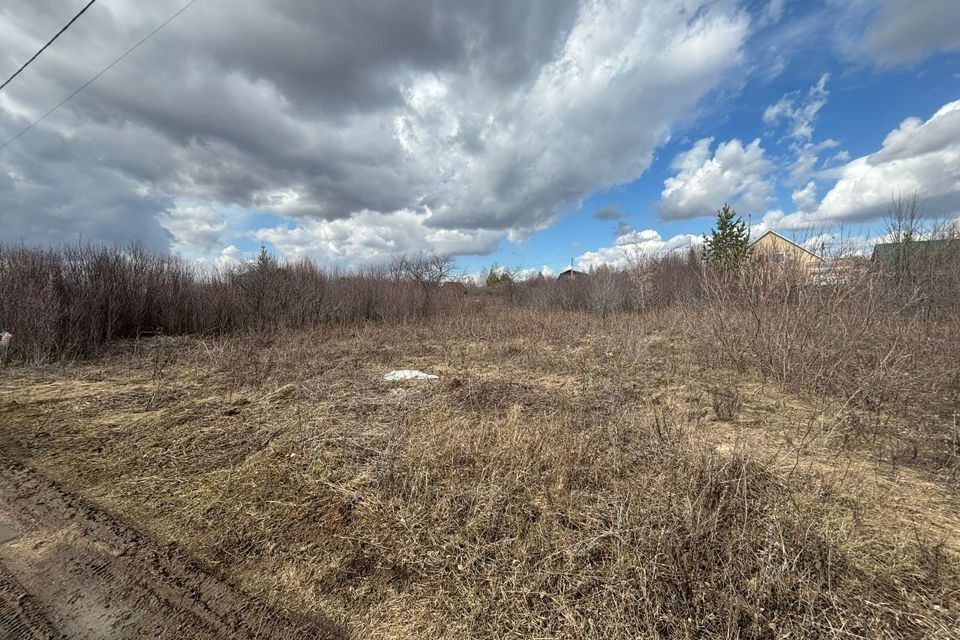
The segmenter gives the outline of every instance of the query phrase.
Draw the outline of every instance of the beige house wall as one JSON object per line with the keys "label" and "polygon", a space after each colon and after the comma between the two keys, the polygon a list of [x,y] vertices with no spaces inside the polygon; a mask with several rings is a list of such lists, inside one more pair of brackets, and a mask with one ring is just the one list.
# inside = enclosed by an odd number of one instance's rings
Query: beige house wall
{"label": "beige house wall", "polygon": [[767,232],[751,245],[754,255],[761,260],[778,263],[794,262],[808,269],[816,267],[824,263],[823,259],[804,249],[798,245],[772,232]]}

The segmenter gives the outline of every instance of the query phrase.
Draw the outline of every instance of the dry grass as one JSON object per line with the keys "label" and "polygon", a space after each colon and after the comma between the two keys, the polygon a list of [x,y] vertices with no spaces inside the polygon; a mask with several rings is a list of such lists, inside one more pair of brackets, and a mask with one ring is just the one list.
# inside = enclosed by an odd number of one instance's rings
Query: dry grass
{"label": "dry grass", "polygon": [[[99,360],[63,367],[5,369],[6,398],[0,404],[0,446],[166,542],[173,541],[259,598],[302,612],[322,613],[342,621],[353,637],[618,638],[950,637],[958,631],[960,508],[950,487],[927,465],[892,464],[868,439],[849,437],[846,417],[860,410],[809,399],[746,371],[726,372],[694,355],[670,312],[636,316],[507,310],[488,300],[485,307],[411,325],[360,325],[281,334],[259,347],[240,336],[215,340],[169,338],[119,345]],[[419,368],[442,376],[438,382],[384,383],[382,375],[393,368]]]}

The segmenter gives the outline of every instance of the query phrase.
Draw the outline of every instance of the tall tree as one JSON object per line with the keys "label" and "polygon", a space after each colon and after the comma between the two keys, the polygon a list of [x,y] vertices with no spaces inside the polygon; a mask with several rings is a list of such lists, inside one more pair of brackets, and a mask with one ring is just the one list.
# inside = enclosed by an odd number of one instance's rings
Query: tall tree
{"label": "tall tree", "polygon": [[747,225],[727,203],[718,212],[716,225],[709,236],[705,236],[703,259],[714,268],[721,271],[731,271],[740,267],[749,254],[750,236]]}

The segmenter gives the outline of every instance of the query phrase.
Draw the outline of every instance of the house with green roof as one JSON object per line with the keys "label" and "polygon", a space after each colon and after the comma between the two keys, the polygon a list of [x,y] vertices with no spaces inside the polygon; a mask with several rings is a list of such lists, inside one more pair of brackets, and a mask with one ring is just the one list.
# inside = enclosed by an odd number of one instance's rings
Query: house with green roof
{"label": "house with green roof", "polygon": [[940,266],[955,265],[960,266],[960,239],[947,239],[911,240],[901,242],[883,243],[875,245],[871,258],[872,263],[879,264],[886,271],[908,270],[921,266]]}

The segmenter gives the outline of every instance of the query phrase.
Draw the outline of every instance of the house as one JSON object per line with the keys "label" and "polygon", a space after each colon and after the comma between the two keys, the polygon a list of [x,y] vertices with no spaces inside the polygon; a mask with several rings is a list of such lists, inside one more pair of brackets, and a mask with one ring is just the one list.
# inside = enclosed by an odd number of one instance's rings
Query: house
{"label": "house", "polygon": [[576,279],[577,278],[585,277],[589,274],[574,269],[573,267],[569,267],[558,275],[558,280]]}
{"label": "house", "polygon": [[916,240],[876,244],[871,255],[871,262],[880,266],[887,271],[900,271],[907,270],[921,266],[944,267],[950,265],[960,265],[960,239],[942,239]]}
{"label": "house", "polygon": [[779,264],[794,264],[812,272],[822,267],[826,263],[824,259],[796,243],[773,231],[767,231],[750,245],[750,250],[758,261]]}

